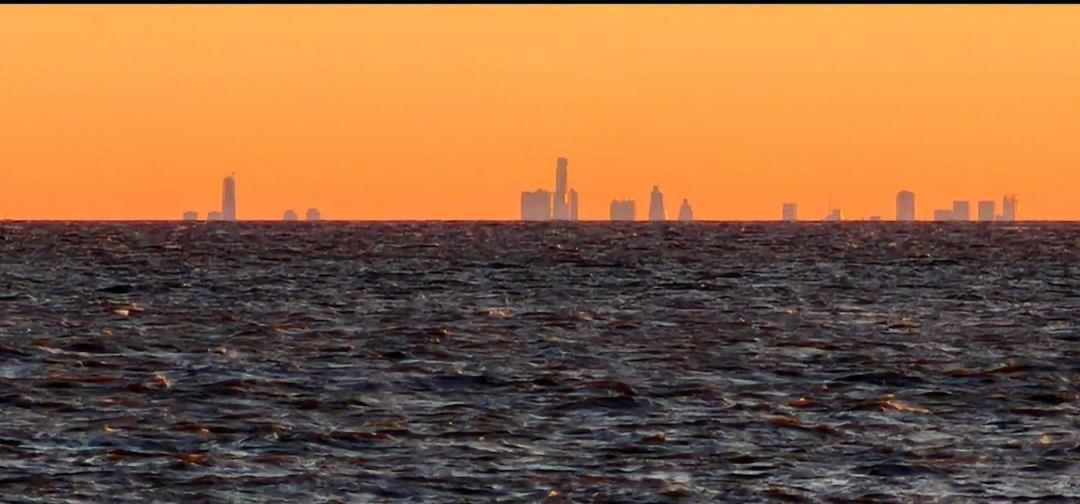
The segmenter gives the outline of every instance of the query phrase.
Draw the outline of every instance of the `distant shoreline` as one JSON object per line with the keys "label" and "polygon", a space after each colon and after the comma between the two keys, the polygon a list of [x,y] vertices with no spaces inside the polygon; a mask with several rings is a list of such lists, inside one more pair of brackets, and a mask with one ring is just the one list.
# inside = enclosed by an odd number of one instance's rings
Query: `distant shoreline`
{"label": "distant shoreline", "polygon": [[293,225],[340,223],[514,223],[535,225],[573,226],[583,224],[662,224],[681,225],[738,223],[743,224],[801,224],[812,223],[845,224],[853,223],[896,224],[934,224],[967,225],[989,224],[1012,225],[1028,223],[1080,223],[1080,220],[1041,220],[1037,219],[1009,221],[942,221],[926,220],[906,221],[884,220],[859,220],[855,219],[839,221],[813,220],[801,220],[794,222],[778,220],[696,220],[688,222],[673,220],[659,222],[643,220],[629,221],[594,220],[560,221],[486,220],[449,219],[436,219],[340,220],[324,219],[317,221],[285,221],[280,219],[268,220],[208,221],[204,220],[190,221],[175,219],[0,219],[0,223],[174,223],[227,225],[277,223]]}

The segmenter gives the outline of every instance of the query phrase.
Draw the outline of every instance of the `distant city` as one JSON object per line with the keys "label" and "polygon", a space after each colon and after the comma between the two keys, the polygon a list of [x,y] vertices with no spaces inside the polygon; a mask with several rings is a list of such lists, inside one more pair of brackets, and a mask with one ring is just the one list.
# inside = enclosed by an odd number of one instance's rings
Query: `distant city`
{"label": "distant city", "polygon": [[[557,157],[556,163],[554,192],[543,189],[521,192],[520,215],[522,221],[579,221],[579,193],[568,186],[568,160],[564,157]],[[1003,195],[1000,214],[997,210],[997,202],[992,200],[977,201],[976,220],[980,222],[1013,221],[1017,220],[1019,200],[1015,194]],[[237,221],[237,205],[235,173],[224,178],[222,185],[222,209],[207,212],[205,221]],[[615,198],[609,203],[609,221],[638,221],[635,200],[628,198]],[[934,209],[933,221],[972,221],[970,201],[956,200],[951,209]],[[915,193],[903,189],[896,196],[895,221],[915,221]],[[654,185],[651,190],[647,220],[653,222],[668,221],[663,194],[658,186]],[[797,202],[784,202],[781,207],[780,220],[787,222],[799,221]],[[677,222],[689,222],[695,220],[693,208],[688,200],[684,197],[677,213]],[[829,213],[819,220],[824,221],[845,221],[842,209],[833,209],[830,202]],[[321,213],[315,208],[309,208],[304,215],[306,221],[321,221]],[[183,211],[182,221],[199,221],[198,211]],[[298,214],[290,209],[284,211],[281,221],[298,221]],[[869,221],[882,221],[881,216],[870,216]]]}
{"label": "distant city", "polygon": [[[977,221],[983,222],[1000,221],[1015,221],[1017,216],[1019,201],[1016,195],[1008,194],[1003,197],[1002,204],[1002,213],[998,214],[996,210],[996,202],[992,200],[978,201],[978,210]],[[935,209],[933,221],[971,221],[970,201],[954,200],[952,209]],[[896,206],[895,221],[915,221],[915,194],[907,190],[901,190],[896,197]],[[797,213],[797,203],[783,203],[781,220],[790,222],[798,220]],[[830,209],[830,213],[823,218],[824,221],[843,221],[843,212],[839,209]],[[881,216],[871,216],[868,220],[875,221],[882,220]]]}
{"label": "distant city", "polygon": [[[559,156],[556,161],[555,186],[555,193],[542,189],[521,192],[521,221],[540,221],[557,220],[578,221],[579,196],[575,189],[567,189],[568,169],[568,159]],[[636,202],[632,199],[613,199],[610,204],[610,221],[636,221]],[[664,197],[658,186],[653,186],[650,198],[648,221],[668,221],[664,203]],[[683,199],[677,216],[678,221],[694,221],[693,210],[687,199]]]}
{"label": "distant city", "polygon": [[[235,174],[224,178],[222,186],[222,206],[220,211],[208,211],[206,221],[226,221],[233,222],[237,221],[237,210]],[[317,221],[321,220],[321,213],[315,208],[311,208],[306,211],[305,221]],[[189,210],[184,212],[182,216],[182,221],[199,221],[198,212]],[[282,221],[297,221],[298,217],[295,211],[290,209],[283,212]]]}
{"label": "distant city", "polygon": [[[579,194],[573,189],[567,191],[568,159],[559,156],[556,162],[556,187],[554,193],[541,189],[521,192],[521,221],[565,220],[578,221]],[[996,201],[986,200],[978,202],[978,221],[1016,221],[1019,199],[1010,193],[1002,198],[1002,214],[996,214]],[[632,198],[612,199],[609,208],[609,221],[637,221],[636,203]],[[954,201],[952,209],[934,210],[934,221],[971,221],[970,201]],[[896,196],[896,221],[915,221],[915,193],[903,189]],[[658,186],[654,185],[650,196],[648,221],[667,221],[663,195]],[[798,204],[794,202],[783,202],[781,209],[781,221],[791,222],[798,221]],[[685,222],[694,220],[694,212],[688,200],[684,198],[676,220]],[[842,209],[833,209],[830,202],[829,213],[820,220],[825,221],[841,221],[845,219]],[[881,216],[870,216],[869,221],[882,221]]]}

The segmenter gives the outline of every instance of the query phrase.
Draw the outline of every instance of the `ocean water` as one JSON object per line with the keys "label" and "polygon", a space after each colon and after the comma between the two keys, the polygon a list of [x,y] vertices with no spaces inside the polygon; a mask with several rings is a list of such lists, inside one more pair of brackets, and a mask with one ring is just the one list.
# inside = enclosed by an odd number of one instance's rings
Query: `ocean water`
{"label": "ocean water", "polygon": [[13,502],[955,502],[1077,501],[1080,490],[1080,225],[1067,223],[412,223],[2,223],[0,227],[0,501]]}

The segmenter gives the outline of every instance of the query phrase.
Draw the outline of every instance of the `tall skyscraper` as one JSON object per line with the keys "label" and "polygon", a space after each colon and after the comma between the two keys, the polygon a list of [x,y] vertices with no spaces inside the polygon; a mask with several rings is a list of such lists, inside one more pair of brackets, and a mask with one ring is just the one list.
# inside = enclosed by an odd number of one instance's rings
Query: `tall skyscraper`
{"label": "tall skyscraper", "polygon": [[782,220],[788,222],[792,222],[797,221],[797,203],[783,203],[782,208]]}
{"label": "tall skyscraper", "polygon": [[636,208],[635,201],[630,199],[626,199],[622,200],[613,200],[610,204],[610,221],[632,221],[636,220]]}
{"label": "tall skyscraper", "polygon": [[521,194],[521,219],[525,221],[544,221],[552,219],[552,196],[550,192],[542,189],[538,189],[535,191],[523,191]]}
{"label": "tall skyscraper", "polygon": [[568,179],[567,159],[563,157],[557,157],[556,180],[556,184],[553,205],[553,214],[555,220],[568,220],[570,217],[570,204],[568,196],[567,177]]}
{"label": "tall skyscraper", "polygon": [[286,221],[296,221],[298,217],[295,211],[291,210],[286,210],[283,215],[283,220]]}
{"label": "tall skyscraper", "polygon": [[953,206],[953,220],[964,221],[971,221],[970,202],[966,201],[954,201]]}
{"label": "tall skyscraper", "polygon": [[994,221],[996,213],[996,202],[992,200],[985,200],[983,201],[979,201],[977,206],[978,210],[978,221]]}
{"label": "tall skyscraper", "polygon": [[1018,213],[1018,200],[1016,195],[1007,195],[1003,197],[1002,216],[1002,221],[1015,221]]}
{"label": "tall skyscraper", "polygon": [[666,214],[664,207],[663,196],[658,187],[659,186],[654,186],[652,190],[650,198],[649,221],[667,221]]}
{"label": "tall skyscraper", "polygon": [[235,182],[234,178],[231,174],[223,180],[222,207],[222,219],[228,221],[236,221],[236,205]]}
{"label": "tall skyscraper", "polygon": [[678,217],[678,221],[685,222],[693,221],[694,217],[693,210],[687,199],[684,198],[679,210]]}
{"label": "tall skyscraper", "polygon": [[198,213],[194,211],[184,211],[182,218],[183,221],[198,221]]}
{"label": "tall skyscraper", "polygon": [[896,221],[915,221],[915,196],[913,192],[905,190],[901,190],[896,197]]}
{"label": "tall skyscraper", "polygon": [[321,213],[317,209],[313,208],[309,208],[306,213],[306,221],[321,221]]}
{"label": "tall skyscraper", "polygon": [[563,157],[558,157],[556,169],[556,187],[554,193],[539,189],[535,191],[523,191],[521,195],[521,218],[528,221],[549,220],[579,220],[579,197],[576,191],[568,187],[568,178],[567,159]]}

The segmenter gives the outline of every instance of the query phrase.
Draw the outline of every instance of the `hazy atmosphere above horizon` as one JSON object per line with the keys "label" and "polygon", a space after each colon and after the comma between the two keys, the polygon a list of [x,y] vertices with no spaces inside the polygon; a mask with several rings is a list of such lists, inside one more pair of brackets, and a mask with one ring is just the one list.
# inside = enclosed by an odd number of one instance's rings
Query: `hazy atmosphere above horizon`
{"label": "hazy atmosphere above horizon", "polygon": [[569,185],[580,194],[581,220],[606,220],[613,198],[634,198],[641,212],[654,185],[663,190],[670,210],[688,198],[698,220],[776,220],[784,202],[798,202],[800,216],[819,218],[836,206],[849,218],[893,217],[898,190],[915,192],[919,221],[957,201],[1001,200],[1003,194],[1019,195],[1024,220],[1080,220],[1080,6],[1068,5],[140,5],[0,5],[0,219],[178,219],[186,209],[204,213],[221,207],[222,178],[235,173],[238,218],[280,220],[283,211],[317,208],[325,219],[360,220],[407,219],[518,220],[522,191],[552,189],[557,157],[568,158]]}

